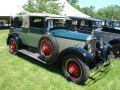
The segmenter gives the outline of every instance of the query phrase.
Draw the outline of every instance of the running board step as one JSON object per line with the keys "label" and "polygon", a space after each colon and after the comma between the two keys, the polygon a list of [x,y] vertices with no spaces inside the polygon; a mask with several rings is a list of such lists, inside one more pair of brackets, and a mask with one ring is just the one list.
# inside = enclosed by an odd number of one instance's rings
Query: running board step
{"label": "running board step", "polygon": [[20,49],[22,50],[18,50],[19,52],[24,54],[28,56],[37,60],[45,64],[47,63],[45,62],[39,58],[41,56],[37,53],[34,53],[24,49]]}

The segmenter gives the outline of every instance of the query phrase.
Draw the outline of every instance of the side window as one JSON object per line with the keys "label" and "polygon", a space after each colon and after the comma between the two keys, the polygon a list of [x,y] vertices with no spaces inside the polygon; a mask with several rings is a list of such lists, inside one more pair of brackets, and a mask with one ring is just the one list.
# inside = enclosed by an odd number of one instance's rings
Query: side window
{"label": "side window", "polygon": [[90,21],[82,20],[81,23],[81,28],[88,29],[92,28],[91,27],[91,22]]}
{"label": "side window", "polygon": [[114,22],[114,26],[116,27],[120,27],[120,22]]}
{"label": "side window", "polygon": [[16,28],[20,28],[22,25],[22,17],[15,17],[13,21],[12,19],[12,25]]}
{"label": "side window", "polygon": [[48,20],[48,28],[53,28],[53,20]]}
{"label": "side window", "polygon": [[76,26],[78,22],[77,20],[72,20],[72,25],[75,25]]}
{"label": "side window", "polygon": [[44,28],[44,17],[30,17],[30,27],[43,28]]}
{"label": "side window", "polygon": [[78,21],[79,20],[73,19],[71,22],[70,28],[73,29],[77,29]]}

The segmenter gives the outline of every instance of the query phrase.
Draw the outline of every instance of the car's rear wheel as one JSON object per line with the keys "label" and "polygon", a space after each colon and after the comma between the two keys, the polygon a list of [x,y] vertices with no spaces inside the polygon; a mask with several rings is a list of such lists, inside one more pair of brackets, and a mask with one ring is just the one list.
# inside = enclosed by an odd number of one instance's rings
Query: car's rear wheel
{"label": "car's rear wheel", "polygon": [[116,58],[120,57],[120,44],[115,44],[113,45],[112,46],[112,51],[113,53]]}
{"label": "car's rear wheel", "polygon": [[41,57],[46,63],[50,63],[54,62],[54,60],[58,53],[59,47],[58,49],[58,45],[54,37],[50,35],[46,35],[44,36],[40,39],[38,47],[39,51],[39,53]]}
{"label": "car's rear wheel", "polygon": [[9,49],[11,53],[15,55],[18,54],[18,47],[17,43],[14,38],[10,38],[9,41]]}
{"label": "car's rear wheel", "polygon": [[67,79],[73,81],[75,83],[80,84],[84,84],[88,78],[89,76],[89,68],[86,64],[81,61],[81,58],[76,55],[72,54],[68,54],[70,55],[65,56],[62,62],[62,69],[64,74]]}

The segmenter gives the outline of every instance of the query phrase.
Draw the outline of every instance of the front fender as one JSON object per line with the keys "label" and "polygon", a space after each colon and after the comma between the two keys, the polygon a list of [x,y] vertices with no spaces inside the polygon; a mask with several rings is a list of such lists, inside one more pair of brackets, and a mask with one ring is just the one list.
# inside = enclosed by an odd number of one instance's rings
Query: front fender
{"label": "front fender", "polygon": [[64,50],[59,54],[59,58],[63,58],[65,55],[69,54],[73,54],[78,55],[81,59],[82,57],[82,61],[88,65],[90,65],[90,64],[92,61],[92,56],[89,52],[84,49],[75,47],[70,47]]}
{"label": "front fender", "polygon": [[112,50],[112,47],[109,43],[105,43],[104,47],[102,51],[102,57],[106,59],[106,55],[109,55]]}

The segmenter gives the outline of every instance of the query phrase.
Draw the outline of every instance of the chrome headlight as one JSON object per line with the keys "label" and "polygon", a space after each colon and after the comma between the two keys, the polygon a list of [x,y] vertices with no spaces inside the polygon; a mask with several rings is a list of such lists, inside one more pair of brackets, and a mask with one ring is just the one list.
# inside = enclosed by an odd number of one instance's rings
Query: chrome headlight
{"label": "chrome headlight", "polygon": [[91,36],[87,37],[86,45],[87,44],[88,45],[90,43],[92,36]]}
{"label": "chrome headlight", "polygon": [[88,52],[91,53],[92,52],[92,48],[90,44],[88,46]]}
{"label": "chrome headlight", "polygon": [[102,49],[104,48],[104,44],[102,38],[100,38],[100,42],[98,43],[100,43],[99,48]]}
{"label": "chrome headlight", "polygon": [[96,43],[96,37],[94,36],[90,36],[88,37],[87,38],[86,44],[87,43],[88,44],[92,43]]}
{"label": "chrome headlight", "polygon": [[87,39],[86,43],[88,47],[87,48],[88,52],[92,53],[96,51],[96,37],[94,36],[89,36]]}

